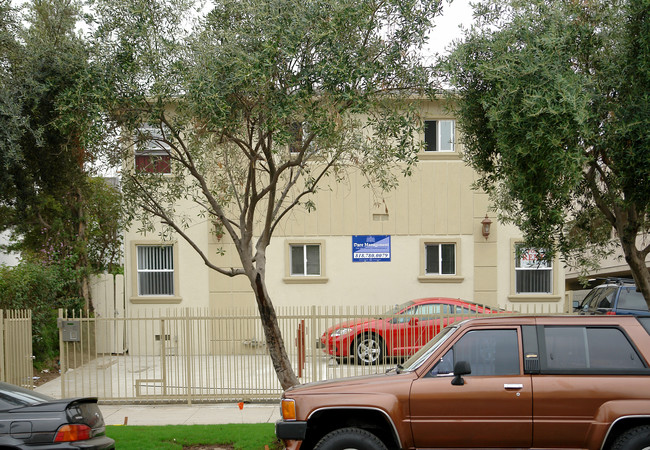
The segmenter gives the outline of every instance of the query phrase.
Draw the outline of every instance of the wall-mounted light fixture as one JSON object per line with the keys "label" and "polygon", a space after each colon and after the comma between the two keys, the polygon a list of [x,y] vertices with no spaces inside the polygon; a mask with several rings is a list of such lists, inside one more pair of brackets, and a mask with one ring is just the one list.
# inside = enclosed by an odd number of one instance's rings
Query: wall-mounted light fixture
{"label": "wall-mounted light fixture", "polygon": [[489,219],[487,213],[485,217],[481,222],[482,226],[482,234],[486,239],[489,237],[492,221]]}

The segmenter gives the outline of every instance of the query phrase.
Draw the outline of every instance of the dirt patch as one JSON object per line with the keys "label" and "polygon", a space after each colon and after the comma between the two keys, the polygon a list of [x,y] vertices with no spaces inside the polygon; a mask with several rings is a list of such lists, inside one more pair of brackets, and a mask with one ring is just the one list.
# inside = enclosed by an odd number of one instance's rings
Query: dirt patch
{"label": "dirt patch", "polygon": [[48,369],[39,370],[35,369],[33,371],[33,376],[34,386],[37,387],[54,379],[60,377],[59,368],[52,368]]}

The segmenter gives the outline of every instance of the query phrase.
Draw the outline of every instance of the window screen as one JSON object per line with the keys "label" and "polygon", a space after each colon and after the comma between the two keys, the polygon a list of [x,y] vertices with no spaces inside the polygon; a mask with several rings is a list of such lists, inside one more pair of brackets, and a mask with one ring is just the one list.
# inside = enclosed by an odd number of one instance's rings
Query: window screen
{"label": "window screen", "polygon": [[455,244],[425,244],[425,266],[426,274],[434,274],[453,275],[456,273],[455,258],[455,254],[456,248]]}
{"label": "window screen", "polygon": [[304,275],[317,276],[321,274],[320,265],[320,245],[291,245],[291,275]]}
{"label": "window screen", "polygon": [[544,250],[527,248],[521,245],[517,245],[515,253],[515,288],[517,294],[532,293],[552,293],[552,263],[544,258]]}
{"label": "window screen", "polygon": [[144,296],[149,295],[174,295],[174,271],[173,250],[173,246],[137,246],[138,295]]}
{"label": "window screen", "polygon": [[454,152],[454,126],[455,122],[452,120],[432,120],[424,122],[425,152]]}

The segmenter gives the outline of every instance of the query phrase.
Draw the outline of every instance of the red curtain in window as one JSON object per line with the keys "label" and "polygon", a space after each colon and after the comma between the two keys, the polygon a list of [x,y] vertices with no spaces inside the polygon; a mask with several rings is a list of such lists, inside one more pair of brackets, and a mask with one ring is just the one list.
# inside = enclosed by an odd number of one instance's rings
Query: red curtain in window
{"label": "red curtain in window", "polygon": [[148,155],[136,155],[135,162],[135,167],[138,172],[159,173],[171,173],[170,159],[170,155]]}

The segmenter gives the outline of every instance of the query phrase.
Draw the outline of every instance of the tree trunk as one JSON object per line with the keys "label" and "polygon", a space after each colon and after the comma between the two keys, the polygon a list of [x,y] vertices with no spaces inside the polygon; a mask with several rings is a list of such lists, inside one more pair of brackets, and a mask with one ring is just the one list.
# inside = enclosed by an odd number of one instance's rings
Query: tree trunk
{"label": "tree trunk", "polygon": [[636,234],[629,233],[625,233],[620,234],[620,240],[625,259],[631,270],[632,275],[638,289],[642,294],[650,309],[650,271],[647,266],[645,260],[645,255],[636,248]]}
{"label": "tree trunk", "polygon": [[293,370],[288,356],[285,347],[273,305],[268,295],[264,281],[260,273],[255,272],[251,283],[256,299],[265,335],[266,342],[273,365],[279,381],[283,389],[287,389],[300,383]]}
{"label": "tree trunk", "polygon": [[88,246],[86,230],[87,226],[84,208],[84,198],[81,189],[77,188],[77,217],[78,221],[77,232],[77,242],[82,245],[77,245],[79,253],[79,258],[77,262],[77,269],[81,271],[81,277],[79,281],[79,294],[84,299],[86,313],[92,311],[92,305],[90,297],[90,286],[87,251]]}

